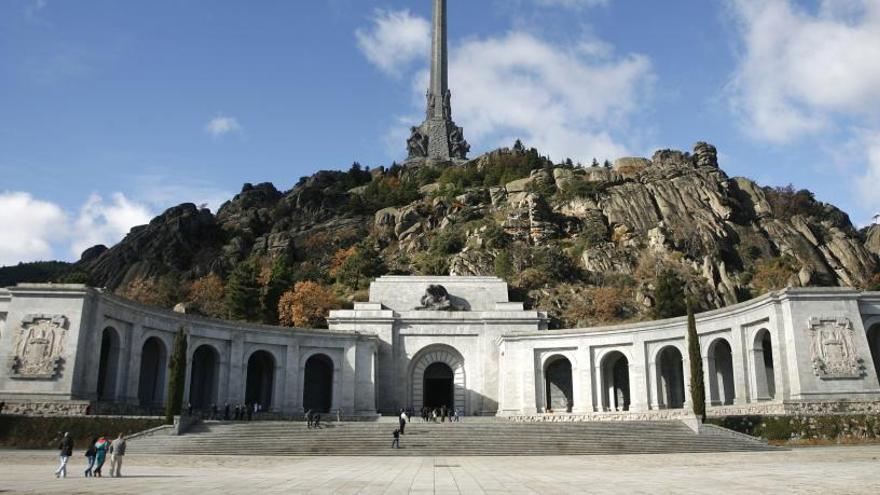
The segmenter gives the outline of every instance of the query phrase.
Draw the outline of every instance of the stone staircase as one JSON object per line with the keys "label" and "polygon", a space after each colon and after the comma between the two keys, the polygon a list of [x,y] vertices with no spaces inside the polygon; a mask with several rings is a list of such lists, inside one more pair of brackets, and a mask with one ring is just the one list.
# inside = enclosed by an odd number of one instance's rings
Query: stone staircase
{"label": "stone staircase", "polygon": [[128,448],[130,454],[229,455],[312,455],[453,456],[538,455],[599,455],[761,451],[776,450],[762,441],[715,427],[707,427],[698,435],[682,422],[582,422],[560,423],[514,423],[499,419],[471,421],[468,417],[461,423],[423,423],[418,420],[407,425],[406,434],[401,437],[401,449],[391,449],[392,433],[397,424],[392,421],[328,423],[318,430],[306,428],[305,422],[264,421],[247,423],[207,422],[196,425],[186,434],[181,436],[158,434],[131,439]]}

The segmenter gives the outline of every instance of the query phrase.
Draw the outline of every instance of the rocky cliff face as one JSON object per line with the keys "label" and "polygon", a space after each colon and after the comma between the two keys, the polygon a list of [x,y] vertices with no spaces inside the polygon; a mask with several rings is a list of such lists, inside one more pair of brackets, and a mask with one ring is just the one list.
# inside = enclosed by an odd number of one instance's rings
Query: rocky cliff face
{"label": "rocky cliff face", "polygon": [[750,298],[761,287],[766,261],[775,259],[790,272],[785,284],[866,287],[877,274],[880,251],[880,226],[858,233],[845,214],[832,206],[818,203],[807,192],[764,188],[745,178],[730,178],[719,168],[715,147],[699,142],[692,153],[662,150],[650,158],[623,158],[610,167],[581,168],[554,164],[523,148],[494,151],[458,168],[408,169],[399,167],[369,171],[353,168],[348,172],[321,172],[301,181],[291,190],[283,193],[270,184],[248,185],[214,215],[189,204],[170,209],[145,226],[137,227],[116,247],[89,251],[78,266],[98,285],[117,288],[137,279],[173,273],[186,282],[213,272],[225,276],[240,262],[253,258],[267,265],[279,259],[289,260],[300,278],[320,278],[332,284],[334,255],[344,248],[368,245],[389,272],[468,275],[501,274],[530,299],[565,310],[569,295],[606,286],[625,287],[633,310],[620,312],[627,317],[647,313],[652,305],[653,277],[658,266],[673,267],[698,286],[694,291],[704,307],[717,307]]}

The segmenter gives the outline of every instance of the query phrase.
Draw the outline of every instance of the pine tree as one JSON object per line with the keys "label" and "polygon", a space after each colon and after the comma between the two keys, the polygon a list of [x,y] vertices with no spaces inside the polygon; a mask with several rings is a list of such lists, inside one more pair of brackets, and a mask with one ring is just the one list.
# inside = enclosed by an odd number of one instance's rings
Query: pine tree
{"label": "pine tree", "polygon": [[167,424],[173,424],[174,420],[174,416],[181,414],[185,382],[186,361],[187,351],[187,336],[182,326],[175,336],[169,370],[170,374],[166,402],[165,420]]}
{"label": "pine tree", "polygon": [[282,296],[295,282],[295,276],[291,267],[286,258],[282,257],[277,260],[273,266],[266,286],[262,289],[261,306],[263,315],[262,318],[263,323],[273,325],[278,323],[277,312],[278,304]]}
{"label": "pine tree", "polygon": [[705,421],[706,417],[706,407],[705,386],[703,372],[703,366],[699,338],[697,332],[695,318],[692,306],[689,301],[686,303],[688,316],[687,336],[689,363],[690,361],[690,387],[694,413],[701,421]]}
{"label": "pine tree", "polygon": [[259,282],[259,271],[254,261],[247,261],[238,264],[230,276],[226,290],[226,309],[230,319],[249,321],[259,321],[261,313],[261,286]]}
{"label": "pine tree", "polygon": [[657,277],[655,282],[654,297],[654,316],[659,319],[671,318],[683,316],[687,313],[687,309],[685,301],[684,283],[674,270],[670,269],[664,269]]}
{"label": "pine tree", "polygon": [[593,168],[598,168],[600,165],[597,159],[594,157],[592,161],[591,166]]}

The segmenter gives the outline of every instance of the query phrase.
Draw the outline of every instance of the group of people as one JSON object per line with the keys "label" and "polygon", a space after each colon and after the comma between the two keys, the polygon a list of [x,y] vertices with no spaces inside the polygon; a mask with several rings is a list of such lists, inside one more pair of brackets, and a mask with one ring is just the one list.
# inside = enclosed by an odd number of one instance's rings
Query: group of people
{"label": "group of people", "polygon": [[[438,422],[438,418],[442,422],[446,422],[447,417],[450,423],[455,422],[460,422],[463,414],[459,408],[448,408],[444,405],[438,408],[423,407],[421,411],[421,417],[423,422],[433,421],[434,423]],[[410,420],[410,416],[406,410],[401,410],[399,417],[399,426],[393,432],[392,448],[400,448],[400,436],[405,434],[406,425]]]}
{"label": "group of people", "polygon": [[316,429],[320,429],[321,414],[315,413],[311,410],[306,411],[305,416],[307,420],[307,427],[310,429],[314,428]]}
{"label": "group of people", "polygon": [[[118,437],[113,442],[102,436],[93,437],[84,453],[87,464],[84,474],[85,477],[102,477],[102,470],[109,454],[110,460],[110,477],[121,477],[122,464],[126,449],[126,442],[123,434],[119,433]],[[69,432],[65,432],[58,446],[60,453],[60,464],[55,473],[55,478],[67,478],[67,465],[74,452],[74,442]]]}
{"label": "group of people", "polygon": [[[239,421],[250,421],[264,411],[262,404],[257,403],[251,404],[240,403],[233,406],[226,402],[222,414],[216,404],[212,404],[208,411],[203,412],[203,419],[212,420],[221,420],[228,421],[232,420]],[[187,403],[187,416],[193,416],[194,412],[193,407],[191,403]]]}
{"label": "group of people", "polygon": [[448,418],[449,422],[460,422],[463,414],[459,408],[449,408],[445,405],[439,407],[431,408],[426,406],[421,409],[421,417],[424,423],[430,421],[437,422],[446,422]]}

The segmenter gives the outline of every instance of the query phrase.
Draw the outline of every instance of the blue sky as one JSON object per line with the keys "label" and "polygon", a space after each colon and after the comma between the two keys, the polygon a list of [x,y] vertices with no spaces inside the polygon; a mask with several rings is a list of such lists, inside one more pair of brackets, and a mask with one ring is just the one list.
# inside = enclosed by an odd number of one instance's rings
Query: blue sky
{"label": "blue sky", "polygon": [[[196,0],[0,0],[0,225],[0,265],[39,259],[76,259],[83,247],[118,241],[129,228],[180,202],[207,203],[215,209],[248,182],[271,181],[284,190],[318,169],[347,168],[354,160],[373,167],[404,159],[406,129],[422,120],[431,0],[200,1]],[[690,149],[695,141],[706,140],[718,145],[724,170],[771,185],[795,184],[846,210],[857,224],[866,225],[880,208],[880,4],[872,0],[686,0],[655,2],[636,0],[449,0],[453,113],[477,154],[520,139],[557,159],[569,156],[579,161],[649,154],[660,148]]]}

